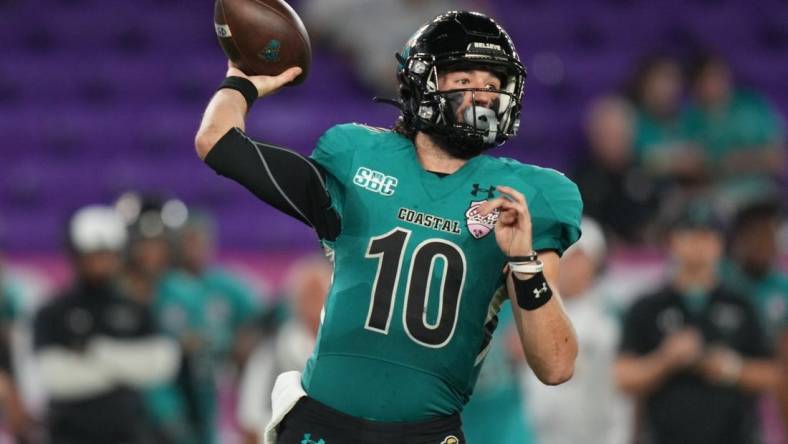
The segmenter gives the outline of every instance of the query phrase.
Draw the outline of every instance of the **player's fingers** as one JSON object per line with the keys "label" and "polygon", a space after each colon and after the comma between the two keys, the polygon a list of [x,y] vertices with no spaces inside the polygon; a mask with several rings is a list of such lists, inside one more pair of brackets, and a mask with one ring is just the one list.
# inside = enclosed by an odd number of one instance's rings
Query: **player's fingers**
{"label": "player's fingers", "polygon": [[510,197],[515,201],[522,205],[525,209],[527,214],[528,210],[527,203],[525,196],[521,193],[515,189],[507,186],[500,185],[495,188],[499,191]]}
{"label": "player's fingers", "polygon": [[509,209],[511,210],[502,210],[498,218],[497,223],[501,225],[511,225],[517,222],[518,214],[515,210]]}
{"label": "player's fingers", "polygon": [[505,200],[500,207],[501,211],[511,211],[519,217],[522,217],[524,221],[527,217],[526,208],[522,205],[516,202]]}
{"label": "player's fingers", "polygon": [[299,67],[291,67],[286,70],[274,78],[276,86],[279,87],[284,85],[292,81],[302,73],[302,69]]}
{"label": "player's fingers", "polygon": [[478,207],[478,211],[481,216],[486,216],[493,211],[501,207],[501,205],[507,200],[503,197],[498,197],[488,200],[483,203]]}

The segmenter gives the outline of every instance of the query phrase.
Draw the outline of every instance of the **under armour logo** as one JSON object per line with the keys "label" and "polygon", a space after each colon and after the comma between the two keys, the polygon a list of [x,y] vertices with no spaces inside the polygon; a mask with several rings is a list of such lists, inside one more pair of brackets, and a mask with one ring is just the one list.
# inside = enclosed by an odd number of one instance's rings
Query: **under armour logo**
{"label": "under armour logo", "polygon": [[310,433],[306,433],[303,438],[300,444],[325,444],[325,441],[322,439],[317,440],[319,441],[315,441],[311,439],[311,435]]}
{"label": "under armour logo", "polygon": [[472,184],[473,188],[471,192],[471,195],[475,197],[476,196],[481,192],[486,192],[487,194],[487,198],[491,200],[494,196],[494,192],[496,188],[493,186],[488,187],[490,188],[481,188],[479,183],[475,184]]}
{"label": "under armour logo", "polygon": [[540,294],[545,293],[549,290],[547,286],[547,283],[543,283],[541,289],[535,288],[533,291],[534,294],[536,299],[537,299],[542,295]]}

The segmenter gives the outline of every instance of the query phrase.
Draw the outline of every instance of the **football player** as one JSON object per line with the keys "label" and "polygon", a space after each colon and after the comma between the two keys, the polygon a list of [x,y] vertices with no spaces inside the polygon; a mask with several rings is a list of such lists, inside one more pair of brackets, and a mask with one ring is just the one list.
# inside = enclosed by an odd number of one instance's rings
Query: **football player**
{"label": "football player", "polygon": [[334,260],[334,277],[316,347],[302,374],[281,374],[273,393],[273,419],[266,429],[266,442],[295,443],[463,443],[459,414],[471,394],[503,302],[510,299],[527,362],[542,382],[558,385],[572,377],[578,342],[556,290],[560,254],[578,238],[582,204],[577,187],[559,172],[483,154],[517,133],[526,72],[508,34],[486,15],[469,12],[447,12],[419,29],[397,58],[401,97],[395,103],[402,113],[393,131],[352,124],[334,126],[319,140],[311,158],[249,138],[244,132],[244,118],[252,103],[294,79],[301,71],[294,67],[277,76],[248,76],[231,65],[225,80],[208,105],[195,140],[199,156],[219,174],[239,182],[263,201],[313,227]]}

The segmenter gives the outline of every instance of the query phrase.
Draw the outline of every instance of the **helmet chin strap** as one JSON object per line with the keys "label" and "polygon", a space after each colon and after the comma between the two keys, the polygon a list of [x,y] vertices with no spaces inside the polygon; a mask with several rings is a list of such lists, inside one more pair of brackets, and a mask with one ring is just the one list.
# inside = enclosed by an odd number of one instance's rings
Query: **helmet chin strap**
{"label": "helmet chin strap", "polygon": [[496,113],[492,109],[480,106],[467,107],[463,113],[464,122],[478,130],[484,131],[488,132],[483,138],[484,143],[495,143],[498,131],[498,119]]}

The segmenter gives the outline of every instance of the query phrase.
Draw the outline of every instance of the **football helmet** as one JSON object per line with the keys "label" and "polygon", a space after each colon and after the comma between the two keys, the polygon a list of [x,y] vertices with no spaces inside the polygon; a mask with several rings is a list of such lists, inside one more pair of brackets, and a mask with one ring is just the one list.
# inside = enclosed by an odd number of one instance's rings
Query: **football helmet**
{"label": "football helmet", "polygon": [[[475,156],[485,150],[501,145],[518,131],[523,90],[526,71],[507,32],[485,14],[463,11],[452,11],[439,16],[419,29],[409,40],[401,54],[396,54],[399,64],[397,72],[400,88],[401,124],[410,132],[422,131],[445,141],[444,148],[449,147],[454,154],[467,158]],[[458,70],[488,70],[501,80],[501,88],[497,90],[469,88],[438,91],[438,75]],[[477,105],[474,94],[496,92],[498,97],[487,107]],[[456,108],[466,94],[472,94],[472,104],[460,114]]]}

